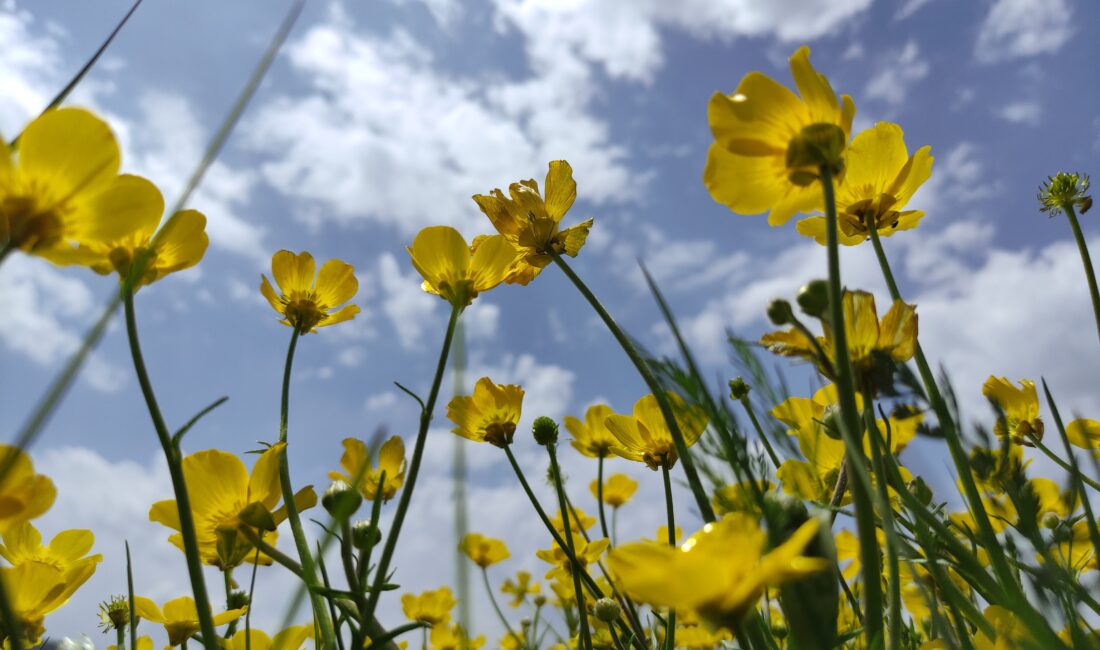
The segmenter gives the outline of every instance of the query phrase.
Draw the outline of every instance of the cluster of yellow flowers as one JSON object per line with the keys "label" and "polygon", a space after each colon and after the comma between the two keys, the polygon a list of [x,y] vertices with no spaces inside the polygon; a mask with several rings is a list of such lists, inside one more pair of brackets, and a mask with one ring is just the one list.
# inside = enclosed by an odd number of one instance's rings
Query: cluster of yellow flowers
{"label": "cluster of yellow flowers", "polygon": [[[399,636],[420,629],[422,648],[478,649],[487,643],[451,617],[458,600],[449,586],[399,599],[408,624],[388,628],[377,619],[380,600],[397,587],[391,565],[413,494],[458,318],[481,294],[503,284],[529,285],[548,265],[558,266],[596,311],[650,388],[626,415],[599,403],[563,420],[574,450],[595,461],[594,518],[572,502],[558,458],[558,423],[538,414],[530,438],[517,437],[525,391],[482,376],[469,395],[456,395],[445,407],[455,435],[501,449],[550,540],[532,554],[549,566],[542,583],[521,569],[498,586],[512,607],[530,613],[518,622],[499,607],[488,570],[512,557],[505,542],[471,532],[456,545],[480,570],[488,600],[505,631],[500,648],[739,649],[1100,647],[1087,619],[1100,609],[1081,576],[1098,568],[1100,533],[1089,499],[1100,485],[1080,469],[1072,448],[1100,451],[1100,422],[1079,418],[1064,425],[1049,401],[1065,455],[1048,448],[1035,383],[991,376],[982,389],[997,411],[993,440],[965,446],[958,419],[918,343],[917,307],[902,301],[879,237],[917,227],[924,213],[905,207],[933,170],[929,146],[909,154],[900,126],[883,122],[853,136],[854,101],[837,95],[802,47],[789,60],[798,95],[760,72],[746,75],[732,94],[717,93],[709,103],[712,143],[703,180],[714,199],[738,213],[766,213],[776,227],[803,213],[795,229],[829,248],[828,280],[809,281],[795,301],[775,300],[766,313],[779,329],[760,338],[761,348],[809,363],[822,383],[811,397],[792,396],[768,405],[771,420],[759,421],[745,380],[731,381],[729,398],[712,395],[684,345],[686,371],[668,372],[643,356],[564,258],[579,255],[594,221],[560,227],[578,192],[566,161],[551,161],[543,186],[526,179],[473,198],[496,232],[467,240],[449,225],[419,231],[407,251],[426,291],[452,306],[431,392],[413,396],[423,409],[410,456],[401,435],[372,441],[349,438],[324,494],[291,485],[287,415],[292,364],[299,337],[357,317],[354,267],[336,258],[318,266],[310,252],[277,251],[258,289],[291,332],[284,377],[279,437],[259,452],[250,470],[234,453],[215,449],[182,454],[183,429],[171,436],[160,413],[138,344],[133,298],[136,289],[198,263],[206,250],[205,216],[191,209],[164,217],[164,200],[150,180],[120,172],[119,148],[107,124],[86,110],[63,108],[47,111],[0,153],[0,261],[14,250],[120,277],[135,369],[172,477],[175,498],[152,504],[148,518],[172,530],[167,540],[185,554],[193,592],[160,605],[136,594],[106,600],[100,615],[119,646],[152,647],[134,632],[140,618],[163,627],[170,646],[297,649],[311,639],[321,648],[408,647]],[[64,604],[97,568],[91,530],[63,530],[46,546],[30,521],[49,510],[57,492],[20,448],[0,446],[0,568],[0,638],[7,649],[40,643],[46,616]],[[241,591],[232,574],[241,565],[280,566],[300,579],[314,619],[269,637],[249,624],[253,593]],[[624,472],[604,476],[605,461],[616,457],[642,464],[663,479],[666,523],[652,539],[618,542],[616,520],[640,485]],[[928,485],[902,464],[899,455],[919,436],[945,439],[965,504],[937,503]],[[881,318],[871,292],[842,287],[837,249],[871,240],[893,300]],[[530,439],[545,449],[557,509],[552,519],[532,489],[511,448]],[[1046,185],[1044,211],[1088,210],[1087,179],[1061,174]],[[670,474],[680,467],[703,525],[681,541]],[[1025,447],[1040,452],[1065,471],[1066,482],[1029,476]],[[300,515],[320,502],[330,516],[321,545],[312,547]],[[201,567],[214,567],[225,577],[226,606],[214,615]],[[764,451],[757,453],[739,428],[731,404],[742,405]],[[324,550],[336,542],[343,582],[331,580]],[[297,558],[275,548],[282,522],[291,528]],[[398,500],[383,527],[383,506]],[[802,318],[819,321],[820,336]],[[370,515],[355,519],[366,500]]]}

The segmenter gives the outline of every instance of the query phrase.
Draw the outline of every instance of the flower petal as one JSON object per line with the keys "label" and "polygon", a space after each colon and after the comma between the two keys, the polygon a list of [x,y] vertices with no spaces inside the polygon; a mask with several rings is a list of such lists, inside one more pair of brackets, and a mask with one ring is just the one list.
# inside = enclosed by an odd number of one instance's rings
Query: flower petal
{"label": "flower petal", "polygon": [[547,214],[555,223],[559,221],[574,203],[576,196],[576,184],[572,176],[572,169],[568,162],[563,160],[551,161],[545,181],[545,206]]}
{"label": "flower petal", "polygon": [[274,279],[283,294],[290,296],[298,292],[309,292],[313,287],[315,268],[315,263],[311,254],[307,252],[296,254],[287,250],[280,250],[272,257],[272,271]]}
{"label": "flower petal", "polygon": [[76,108],[63,108],[46,112],[28,125],[20,137],[18,145],[19,167],[27,177],[48,187],[55,200],[67,199],[83,192],[93,192],[110,182],[117,174],[120,164],[120,150],[108,124],[88,111]]}
{"label": "flower petal", "polygon": [[331,309],[343,304],[354,297],[358,289],[358,281],[351,265],[337,259],[331,259],[324,263],[318,273],[316,280],[315,289],[319,302]]}

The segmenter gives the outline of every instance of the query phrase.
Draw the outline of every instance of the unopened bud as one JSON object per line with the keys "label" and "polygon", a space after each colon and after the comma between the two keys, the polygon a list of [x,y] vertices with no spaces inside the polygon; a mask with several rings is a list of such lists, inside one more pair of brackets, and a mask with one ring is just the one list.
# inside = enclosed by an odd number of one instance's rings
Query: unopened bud
{"label": "unopened bud", "polygon": [[620,605],[612,598],[605,597],[597,600],[593,607],[593,612],[597,620],[607,623],[611,623],[618,619],[622,611]]}
{"label": "unopened bud", "polygon": [[1049,529],[1053,529],[1057,528],[1061,521],[1061,518],[1053,512],[1047,512],[1042,517],[1039,524],[1044,528]]}
{"label": "unopened bud", "polygon": [[352,545],[359,550],[364,551],[372,547],[381,541],[381,532],[368,521],[360,520],[352,524],[351,529],[351,537]]}
{"label": "unopened bud", "polygon": [[729,381],[730,396],[733,400],[738,401],[748,396],[751,390],[750,386],[746,383],[742,377],[738,377]]}
{"label": "unopened bud", "polygon": [[227,609],[242,609],[250,604],[249,598],[246,592],[239,590],[231,590],[227,599]]}
{"label": "unopened bud", "polygon": [[544,416],[535,418],[532,429],[534,438],[539,445],[545,446],[555,444],[558,438],[558,424],[551,418]]}
{"label": "unopened bud", "polygon": [[323,495],[321,500],[324,507],[331,515],[341,518],[346,518],[355,512],[362,503],[362,496],[345,481],[337,480],[332,483]]}
{"label": "unopened bud", "polygon": [[801,288],[797,296],[796,301],[803,312],[811,317],[820,318],[824,318],[829,305],[828,286],[826,281],[818,279],[808,283]]}
{"label": "unopened bud", "polygon": [[777,326],[781,326],[789,324],[794,321],[794,316],[793,311],[789,302],[782,299],[775,299],[768,305],[766,313],[770,321]]}

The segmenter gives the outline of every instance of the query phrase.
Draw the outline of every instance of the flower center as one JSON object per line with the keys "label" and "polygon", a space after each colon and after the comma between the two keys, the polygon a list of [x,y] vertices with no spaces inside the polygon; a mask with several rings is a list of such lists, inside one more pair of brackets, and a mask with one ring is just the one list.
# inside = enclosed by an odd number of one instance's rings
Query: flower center
{"label": "flower center", "polygon": [[503,448],[511,444],[516,428],[516,424],[512,422],[495,422],[486,426],[484,440],[498,447]]}
{"label": "flower center", "polygon": [[61,239],[63,232],[62,209],[58,206],[40,207],[34,196],[20,195],[11,195],[0,200],[0,220],[7,221],[8,239],[12,245],[28,252],[51,247]]}
{"label": "flower center", "polygon": [[310,298],[293,300],[287,303],[284,311],[287,321],[301,333],[305,333],[310,331],[327,318],[327,314]]}

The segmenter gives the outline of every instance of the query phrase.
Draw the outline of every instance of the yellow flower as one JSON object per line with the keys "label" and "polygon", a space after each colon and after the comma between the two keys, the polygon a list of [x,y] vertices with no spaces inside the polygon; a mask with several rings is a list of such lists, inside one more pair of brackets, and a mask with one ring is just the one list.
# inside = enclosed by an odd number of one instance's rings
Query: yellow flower
{"label": "yellow flower", "polygon": [[994,428],[995,434],[1001,437],[1009,436],[1014,443],[1032,447],[1029,437],[1033,435],[1041,440],[1044,432],[1044,425],[1039,416],[1039,404],[1034,382],[1026,379],[1018,381],[1020,388],[1016,388],[1007,378],[990,376],[983,385],[982,394],[996,404],[1003,414],[1003,418],[999,418]]}
{"label": "yellow flower", "polygon": [[[576,507],[571,507],[571,515],[569,519],[571,531],[578,532],[589,529],[596,523],[596,519],[588,515],[582,510]],[[554,527],[559,533],[564,534],[564,521],[561,510],[559,508],[551,522]]]}
{"label": "yellow flower", "polygon": [[[594,539],[589,541],[576,531],[571,531],[574,551],[577,560],[582,568],[597,561],[610,544],[608,538]],[[544,561],[557,566],[547,572],[544,577],[548,579],[559,579],[566,581],[572,576],[571,563],[566,553],[555,541],[550,549],[541,549],[536,551],[536,556]]]}
{"label": "yellow flower", "polygon": [[[148,636],[142,636],[137,638],[137,650],[154,650],[154,644],[152,638]],[[114,645],[109,645],[106,650],[118,650],[118,646]]]}
{"label": "yellow flower", "polygon": [[378,467],[373,466],[364,442],[354,438],[346,438],[343,442],[345,450],[341,458],[341,466],[347,474],[335,471],[329,472],[329,478],[333,480],[341,480],[350,484],[354,483],[354,478],[362,473],[358,489],[366,499],[373,500],[378,497],[379,485],[384,472],[385,476],[381,494],[383,501],[389,501],[402,485],[405,474],[405,449],[403,441],[399,436],[392,436],[378,449]]}
{"label": "yellow flower", "polygon": [[[1082,518],[1063,534],[1055,536],[1055,543],[1049,549],[1056,561],[1060,564],[1070,569],[1074,574],[1099,568],[1089,531],[1087,519]],[[1040,560],[1044,559],[1040,553],[1038,556]],[[1096,522],[1100,526],[1100,519]]]}
{"label": "yellow flower", "polygon": [[551,260],[550,252],[576,257],[583,246],[593,222],[592,218],[564,230],[559,230],[560,221],[576,199],[576,184],[572,177],[572,169],[566,160],[551,161],[545,180],[546,196],[544,200],[539,191],[537,181],[530,179],[511,184],[509,188],[510,199],[496,188],[488,195],[474,195],[474,200],[496,229],[517,250],[518,256],[505,281],[525,285],[535,278]]}
{"label": "yellow flower", "polygon": [[[678,456],[671,434],[654,395],[642,396],[634,405],[633,416],[613,414],[605,420],[608,428],[618,442],[610,448],[613,453],[629,460],[643,462],[652,470],[663,467],[671,469],[676,463]],[[707,418],[700,408],[687,406],[677,394],[669,392],[667,395],[675,417],[684,438],[685,445],[689,447],[697,441],[707,426]]]}
{"label": "yellow flower", "polygon": [[1097,451],[1100,450],[1100,422],[1089,419],[1075,419],[1067,424],[1065,428],[1070,444],[1080,448]]}
{"label": "yellow flower", "polygon": [[[836,190],[836,205],[838,221],[838,242],[851,246],[865,241],[870,235],[865,220],[869,214],[879,235],[889,236],[898,231],[916,228],[924,214],[921,210],[902,210],[916,191],[931,175],[933,158],[927,145],[909,157],[900,126],[892,123],[881,122],[859,134],[849,144],[843,182]],[[823,246],[826,242],[826,225],[824,216],[816,216],[799,221],[796,228],[801,234],[815,238]]]}
{"label": "yellow flower", "polygon": [[278,633],[272,638],[262,631],[252,628],[249,635],[242,630],[236,633],[225,642],[227,650],[246,650],[249,646],[254,650],[299,650],[313,631],[310,625],[290,626]]}
{"label": "yellow flower", "polygon": [[727,630],[722,629],[711,631],[700,625],[677,626],[676,637],[676,648],[684,650],[712,650],[723,647],[721,642],[732,640],[732,634]]}
{"label": "yellow flower", "polygon": [[[279,475],[279,455],[285,452],[285,443],[278,443],[260,455],[250,475],[242,462],[236,455],[218,450],[207,450],[188,455],[182,460],[182,468],[190,499],[202,563],[225,570],[256,559],[255,548],[238,528],[243,526],[260,529],[265,541],[275,546],[277,537],[276,526],[286,518],[286,506],[275,509],[282,497]],[[177,531],[181,530],[176,500],[166,500],[155,503],[150,510],[149,518]],[[316,504],[317,498],[311,486],[307,486],[294,495],[298,510],[305,510]],[[183,550],[182,534],[176,533],[167,539]],[[260,564],[271,564],[271,559],[260,553]]]}
{"label": "yellow flower", "polygon": [[457,624],[453,626],[447,625],[435,625],[431,630],[429,638],[431,650],[478,650],[484,645],[486,640],[482,634],[472,640],[461,626]]}
{"label": "yellow flower", "polygon": [[1066,518],[1076,510],[1080,503],[1079,494],[1075,489],[1071,488],[1063,491],[1059,485],[1053,480],[1041,477],[1036,477],[1028,481],[1030,490],[1038,502],[1038,509],[1035,515],[1040,519],[1046,514],[1050,513],[1062,519]]}
{"label": "yellow flower", "polygon": [[492,289],[501,283],[516,258],[516,251],[506,239],[499,235],[477,237],[470,246],[458,231],[448,226],[433,226],[422,229],[407,249],[413,265],[423,278],[422,289],[426,292],[438,295],[460,309],[465,308],[482,292]]}
{"label": "yellow flower", "polygon": [[32,524],[25,522],[6,530],[2,536],[3,542],[0,546],[0,556],[16,567],[25,564],[45,564],[61,571],[65,587],[55,598],[56,608],[65,604],[76,590],[94,574],[97,564],[102,561],[102,554],[88,555],[94,543],[94,534],[89,530],[78,529],[62,531],[53,537],[48,546],[42,545],[42,536]]}
{"label": "yellow flower", "polygon": [[584,422],[575,417],[569,416],[564,418],[565,427],[574,437],[570,444],[582,454],[594,458],[605,457],[609,455],[611,446],[617,444],[617,440],[607,427],[606,422],[607,418],[614,414],[613,410],[605,404],[598,404],[589,407],[586,411]]}
{"label": "yellow flower", "polygon": [[[200,630],[196,604],[191,597],[183,596],[166,602],[162,611],[152,600],[141,596],[135,596],[134,602],[136,614],[141,618],[164,626],[170,646],[177,646],[185,642]],[[219,626],[232,622],[244,615],[247,608],[227,610],[213,616],[213,625]]]}
{"label": "yellow flower", "polygon": [[828,565],[825,559],[802,557],[803,550],[817,534],[819,522],[815,519],[808,520],[783,543],[769,552],[767,536],[753,517],[737,512],[707,525],[678,548],[654,543],[640,542],[623,545],[610,551],[607,562],[613,576],[626,594],[637,600],[655,606],[692,609],[701,618],[715,626],[734,630],[747,611],[754,607],[766,587],[779,585],[825,569]]}
{"label": "yellow flower", "polygon": [[457,603],[450,588],[445,586],[432,591],[427,591],[417,595],[409,593],[403,595],[401,599],[403,612],[409,620],[424,622],[434,626],[449,620],[451,611]]}
{"label": "yellow flower", "polygon": [[716,513],[721,514],[736,512],[759,513],[759,501],[757,491],[762,496],[774,488],[770,480],[759,480],[754,483],[747,481],[740,482],[723,486],[716,491],[712,501]]}
{"label": "yellow flower", "polygon": [[[879,321],[873,295],[864,291],[846,291],[842,300],[849,353],[853,368],[857,374],[870,372],[874,367],[875,354],[886,354],[895,362],[905,362],[913,357],[917,340],[918,321],[914,306],[897,300]],[[831,368],[821,367],[814,344],[802,333],[794,327],[766,334],[760,339],[760,343],[776,354],[806,359],[818,365],[821,372],[827,376],[831,376]],[[834,344],[830,326],[824,326],[825,337],[815,337],[831,364],[835,358]]]}
{"label": "yellow flower", "polygon": [[3,506],[0,510],[0,534],[5,533],[9,528],[42,515],[51,507],[56,497],[56,489],[50,478],[35,473],[32,461],[28,455],[16,447],[0,444],[0,467],[10,467],[4,479],[0,484],[0,502]]}
{"label": "yellow flower", "polygon": [[352,266],[336,259],[327,261],[315,275],[315,261],[308,251],[297,254],[281,249],[272,257],[272,274],[280,290],[278,295],[266,277],[262,275],[261,292],[271,305],[283,318],[282,323],[295,328],[301,334],[315,332],[317,327],[328,326],[354,318],[361,310],[355,305],[340,306],[355,296],[358,289],[358,282]]}
{"label": "yellow flower", "polygon": [[524,390],[516,385],[501,385],[493,383],[489,377],[482,377],[475,385],[472,396],[456,396],[448,404],[448,418],[457,426],[451,430],[459,436],[475,441],[483,441],[503,448],[511,443],[520,417]]}
{"label": "yellow flower", "polygon": [[1016,615],[999,605],[991,605],[983,611],[984,617],[991,623],[995,633],[995,638],[991,639],[979,629],[973,641],[974,650],[1012,650],[1016,648],[1035,647],[1034,641],[1029,634],[1025,625],[1020,622]]}
{"label": "yellow flower", "polygon": [[75,108],[61,108],[44,113],[25,128],[14,151],[4,142],[0,144],[0,245],[9,245],[29,253],[50,257],[54,254],[65,255],[78,244],[120,239],[133,230],[136,217],[150,210],[151,195],[143,191],[148,181],[135,176],[118,174],[120,163],[119,147],[108,125],[90,112]]}
{"label": "yellow flower", "polygon": [[26,642],[33,646],[37,644],[44,631],[43,622],[45,617],[65,603],[67,587],[65,574],[60,568],[46,563],[34,562],[26,562],[12,568],[0,567],[0,585],[5,589],[15,615],[21,623]]}
{"label": "yellow flower", "polygon": [[846,94],[839,103],[827,79],[813,68],[809,60],[809,48],[802,47],[790,58],[790,68],[801,97],[762,73],[752,72],[743,77],[733,94],[715,93],[708,106],[708,119],[715,141],[710,147],[703,181],[714,200],[741,214],[753,214],[769,211],[769,225],[776,226],[784,224],[796,213],[823,208],[821,189],[807,183],[816,172],[798,165],[793,151],[807,134],[803,130],[812,125],[828,124],[841,132],[844,142],[848,139],[856,107]]}
{"label": "yellow flower", "polygon": [[[638,483],[625,474],[617,473],[608,477],[603,486],[603,499],[604,503],[614,508],[618,508],[626,504],[631,498],[637,489]],[[590,489],[594,497],[598,498],[598,481],[591,481]]]}
{"label": "yellow flower", "polygon": [[502,540],[484,536],[478,533],[469,533],[463,537],[459,547],[473,562],[483,569],[511,557],[506,545]]}
{"label": "yellow flower", "polygon": [[502,638],[499,646],[501,650],[522,650],[526,648],[526,641],[522,632],[509,632]]}
{"label": "yellow flower", "polygon": [[519,607],[526,599],[528,595],[537,595],[541,593],[541,587],[540,583],[531,581],[531,576],[530,572],[521,570],[517,572],[515,581],[510,578],[505,580],[501,587],[502,593],[513,595],[513,599],[509,604],[513,607]]}

